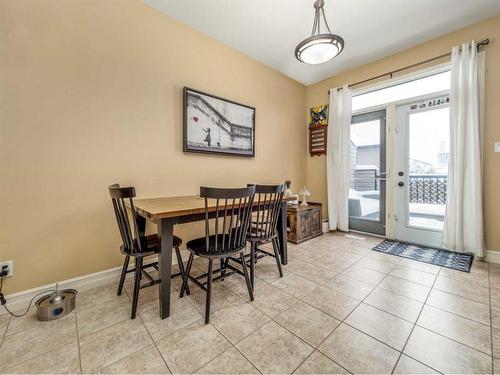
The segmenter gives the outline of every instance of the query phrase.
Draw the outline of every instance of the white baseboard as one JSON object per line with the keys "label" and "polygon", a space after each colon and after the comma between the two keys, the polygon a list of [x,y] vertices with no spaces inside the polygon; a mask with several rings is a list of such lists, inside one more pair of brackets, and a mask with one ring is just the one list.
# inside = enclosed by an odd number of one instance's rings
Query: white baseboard
{"label": "white baseboard", "polygon": [[[122,267],[116,267],[110,269],[70,279],[62,281],[57,283],[60,289],[75,289],[79,291],[85,290],[118,281],[120,277]],[[14,312],[19,311],[24,311],[28,306],[31,299],[42,292],[55,289],[56,283],[50,283],[42,286],[8,295],[5,296],[9,310]],[[6,310],[3,306],[0,309],[0,315],[8,314]]]}
{"label": "white baseboard", "polygon": [[500,251],[487,250],[486,253],[486,261],[492,263],[500,264]]}
{"label": "white baseboard", "polygon": [[[96,287],[119,281],[122,267],[120,266],[114,268],[69,279],[57,282],[60,289],[66,289],[70,288],[79,291],[87,290]],[[8,295],[5,296],[9,310],[13,312],[20,311],[24,311],[28,306],[31,299],[43,291],[55,289],[56,283],[42,285],[42,286]],[[6,309],[2,306],[0,306],[0,316],[8,313]],[[149,257],[147,263],[157,261],[157,257]],[[177,264],[177,260],[174,253],[172,260],[172,265]],[[129,270],[134,267],[133,260],[129,265]],[[181,249],[181,253],[184,260],[185,254]]]}

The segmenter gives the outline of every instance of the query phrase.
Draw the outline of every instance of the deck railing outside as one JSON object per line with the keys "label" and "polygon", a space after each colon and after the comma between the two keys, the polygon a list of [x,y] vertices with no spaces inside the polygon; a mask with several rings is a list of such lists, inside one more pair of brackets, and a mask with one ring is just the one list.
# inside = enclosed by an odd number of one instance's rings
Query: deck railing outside
{"label": "deck railing outside", "polygon": [[446,205],[447,178],[447,174],[410,174],[409,179],[409,199],[410,203],[418,203],[431,204]]}

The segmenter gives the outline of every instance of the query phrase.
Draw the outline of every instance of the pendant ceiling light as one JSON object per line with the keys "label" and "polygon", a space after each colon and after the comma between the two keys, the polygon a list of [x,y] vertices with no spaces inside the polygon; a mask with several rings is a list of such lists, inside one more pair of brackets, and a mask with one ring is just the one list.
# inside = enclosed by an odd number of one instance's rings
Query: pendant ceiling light
{"label": "pendant ceiling light", "polygon": [[[324,7],[324,0],[316,0],[314,3],[315,14],[312,32],[312,35],[298,44],[295,50],[295,55],[298,60],[310,64],[320,64],[332,59],[342,51],[344,47],[344,40],[340,36],[331,33],[330,29],[327,23],[323,7]],[[321,17],[323,20],[324,26],[326,29],[322,34],[321,25]]]}

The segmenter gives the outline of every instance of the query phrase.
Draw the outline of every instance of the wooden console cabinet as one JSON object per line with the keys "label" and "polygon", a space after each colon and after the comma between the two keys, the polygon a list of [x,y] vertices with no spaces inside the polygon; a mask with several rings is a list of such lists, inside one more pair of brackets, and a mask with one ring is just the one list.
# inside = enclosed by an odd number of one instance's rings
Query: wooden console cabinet
{"label": "wooden console cabinet", "polygon": [[288,239],[291,243],[298,244],[318,236],[322,235],[322,207],[321,203],[309,202],[307,206],[293,205],[288,205],[287,209],[288,223],[287,233]]}

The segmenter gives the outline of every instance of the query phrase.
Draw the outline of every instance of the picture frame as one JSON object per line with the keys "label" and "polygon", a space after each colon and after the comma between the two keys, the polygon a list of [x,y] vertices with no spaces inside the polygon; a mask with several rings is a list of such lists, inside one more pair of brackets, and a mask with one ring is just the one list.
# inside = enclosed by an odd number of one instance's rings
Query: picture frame
{"label": "picture frame", "polygon": [[187,87],[183,88],[183,151],[189,153],[199,153],[245,157],[255,157],[255,108],[250,106]]}
{"label": "picture frame", "polygon": [[310,108],[309,111],[310,121],[309,126],[324,125],[328,125],[328,106],[329,105],[325,104],[324,105],[320,105]]}

